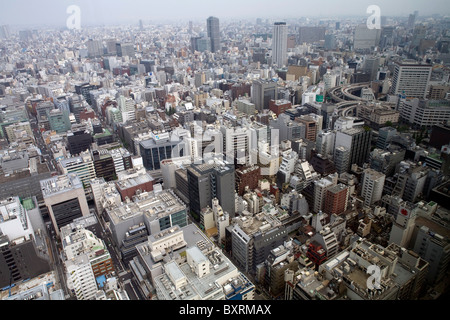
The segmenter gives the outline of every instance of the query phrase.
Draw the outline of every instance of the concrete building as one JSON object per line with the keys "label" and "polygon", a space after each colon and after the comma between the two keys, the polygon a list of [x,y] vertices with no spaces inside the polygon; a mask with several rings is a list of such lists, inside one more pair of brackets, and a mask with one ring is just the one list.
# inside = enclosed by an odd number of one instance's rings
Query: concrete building
{"label": "concrete building", "polygon": [[343,213],[347,210],[348,205],[349,193],[349,188],[343,184],[339,183],[339,184],[333,186],[327,189],[326,192],[324,201],[323,210],[325,213],[330,215],[333,214],[339,215]]}
{"label": "concrete building", "polygon": [[187,175],[189,194],[189,199],[190,209],[195,213],[199,215],[202,208],[207,206],[211,206],[212,199],[217,198],[224,211],[228,213],[230,217],[234,217],[235,213],[234,199],[235,187],[235,173],[234,166],[225,164],[192,164],[187,170]]}
{"label": "concrete building", "polygon": [[272,41],[272,63],[276,65],[280,68],[287,64],[287,32],[288,28],[285,22],[275,22],[273,26]]}
{"label": "concrete building", "polygon": [[133,273],[142,279],[141,290],[148,296],[155,296],[160,300],[253,300],[253,294],[255,287],[213,243],[193,223],[181,228],[175,227],[150,236],[147,242],[139,245],[137,249],[139,254],[130,264]]}
{"label": "concrete building", "polygon": [[[115,271],[111,256],[103,240],[97,237],[92,231],[88,230],[84,227],[85,221],[79,222],[80,221],[75,221],[61,228],[61,236],[65,262],[70,261],[74,261],[76,257],[84,254],[88,257],[95,279],[101,276],[110,274]],[[85,220],[89,219],[94,221],[88,223],[95,223],[96,219],[94,215],[82,219]]]}
{"label": "concrete building", "polygon": [[255,105],[258,112],[260,112],[265,109],[269,109],[269,104],[271,100],[278,100],[277,83],[264,80],[256,80],[252,82],[251,100]]}
{"label": "concrete building", "polygon": [[429,270],[427,276],[427,283],[431,285],[435,285],[447,278],[450,258],[450,235],[448,227],[444,227],[442,224],[442,219],[435,217],[431,219],[428,217],[416,217],[415,223],[415,227],[412,238],[413,251],[417,253],[420,257],[429,263]]}
{"label": "concrete building", "polygon": [[411,62],[397,62],[395,65],[392,81],[392,85],[389,93],[396,96],[400,95],[405,96],[407,99],[418,98],[424,99],[426,97],[432,69],[432,66],[427,64],[419,64]]}
{"label": "concrete building", "polygon": [[69,157],[71,158],[61,159],[58,164],[58,165],[62,173],[65,174],[73,173],[77,174],[81,181],[84,187],[86,188],[90,186],[90,180],[97,178],[93,160],[90,151],[85,152],[81,152],[79,156]]}
{"label": "concrete building", "polygon": [[436,100],[418,99],[417,98],[410,100],[401,100],[399,106],[400,117],[406,122],[407,122],[418,127],[430,127],[434,125],[446,125],[450,120],[450,100]]}
{"label": "concrete building", "polygon": [[323,209],[326,192],[327,189],[337,184],[338,174],[334,173],[336,174],[331,174],[319,180],[314,181],[314,193],[313,200],[314,198],[312,209],[313,212],[317,213]]}
{"label": "concrete building", "polygon": [[212,16],[207,19],[207,35],[210,40],[211,44],[211,52],[216,52],[220,50],[220,30],[219,19],[216,17],[212,17]]}
{"label": "concrete building", "polygon": [[124,202],[119,205],[109,204],[105,207],[105,214],[107,215],[112,236],[117,246],[119,246],[123,260],[129,260],[136,255],[135,245],[145,240],[149,234],[154,234],[176,225],[183,226],[187,224],[187,214],[185,204],[170,190],[155,190],[151,192],[143,192],[134,196],[132,201]]}
{"label": "concrete building", "polygon": [[0,285],[4,288],[30,278],[33,278],[50,271],[49,259],[44,235],[45,233],[43,221],[36,203],[31,199],[24,201],[23,205],[18,197],[14,197],[0,200],[0,248]]}
{"label": "concrete building", "polygon": [[370,50],[377,46],[378,46],[381,34],[381,29],[373,28],[375,29],[370,29],[365,25],[357,25],[354,31],[353,48],[356,50]]}
{"label": "concrete building", "polygon": [[60,232],[60,228],[70,223],[75,219],[84,216],[89,215],[89,210],[85,194],[81,180],[74,172],[62,175],[43,180],[40,183],[45,204],[47,208],[52,221],[53,226],[58,236]]}
{"label": "concrete building", "polygon": [[364,170],[362,184],[361,196],[364,200],[364,205],[369,207],[373,204],[381,199],[385,179],[385,175],[379,172],[369,168]]}
{"label": "concrete building", "polygon": [[[370,153],[371,139],[372,135],[372,131],[359,127],[354,127],[354,128],[342,130],[342,131],[336,131],[335,150],[340,147],[343,147],[349,150],[349,157],[348,162],[349,166],[356,164],[361,167],[368,159]],[[348,166],[347,170],[350,168]]]}

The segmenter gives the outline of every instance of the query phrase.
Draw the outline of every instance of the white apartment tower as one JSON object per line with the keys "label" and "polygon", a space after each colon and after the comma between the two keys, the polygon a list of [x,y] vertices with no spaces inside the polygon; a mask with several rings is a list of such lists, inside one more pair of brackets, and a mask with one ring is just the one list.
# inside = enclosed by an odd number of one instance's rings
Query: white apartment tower
{"label": "white apartment tower", "polygon": [[285,22],[275,22],[273,28],[272,49],[272,53],[273,63],[280,67],[284,67],[287,63],[287,26]]}
{"label": "white apartment tower", "polygon": [[93,300],[97,291],[97,286],[95,277],[91,265],[90,260],[87,254],[82,254],[73,259],[66,261],[67,278],[67,282],[68,288],[74,291],[76,296],[77,300]]}
{"label": "white apartment tower", "polygon": [[428,84],[431,76],[432,66],[428,64],[420,64],[413,62],[404,62],[402,63],[396,63],[392,79],[392,85],[390,94],[398,96],[399,95],[405,96],[407,99],[414,98],[420,98],[424,99],[426,97]]}
{"label": "white apartment tower", "polygon": [[385,175],[375,170],[369,168],[365,170],[364,169],[363,178],[361,195],[364,200],[364,206],[370,207],[372,204],[381,199],[384,184],[385,180]]}

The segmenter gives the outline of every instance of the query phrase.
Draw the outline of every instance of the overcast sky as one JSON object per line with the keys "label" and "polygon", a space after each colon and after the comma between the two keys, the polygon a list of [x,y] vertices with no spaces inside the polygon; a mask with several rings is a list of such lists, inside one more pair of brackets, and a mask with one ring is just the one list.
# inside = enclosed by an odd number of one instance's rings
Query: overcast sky
{"label": "overcast sky", "polygon": [[306,0],[164,0],[24,0],[13,0],[9,1],[1,0],[0,9],[0,24],[19,25],[56,25],[65,26],[69,16],[66,12],[67,7],[71,5],[78,5],[81,10],[81,21],[82,25],[121,23],[129,23],[141,19],[145,22],[155,22],[163,20],[191,20],[204,19],[212,15],[222,19],[233,18],[247,18],[254,19],[258,17],[272,19],[284,19],[312,16],[320,16],[328,18],[343,16],[370,16],[366,12],[368,5],[379,5],[382,16],[406,16],[416,10],[423,16],[437,13],[450,16],[450,0]]}

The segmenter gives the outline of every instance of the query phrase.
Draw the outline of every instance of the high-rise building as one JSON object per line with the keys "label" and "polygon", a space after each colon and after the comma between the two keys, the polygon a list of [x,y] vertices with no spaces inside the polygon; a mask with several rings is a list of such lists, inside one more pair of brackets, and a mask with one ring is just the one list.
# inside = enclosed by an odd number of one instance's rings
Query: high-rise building
{"label": "high-rise building", "polygon": [[339,184],[333,186],[327,189],[325,195],[323,210],[326,214],[337,214],[337,215],[341,214],[347,210],[349,191],[349,187],[343,184],[339,183]]}
{"label": "high-rise building", "polygon": [[72,173],[76,173],[80,179],[82,183],[85,188],[89,186],[92,179],[96,178],[96,174],[94,165],[92,157],[89,151],[81,153],[77,156],[60,160],[58,165],[61,172],[65,174]]}
{"label": "high-rise building", "polygon": [[101,40],[95,40],[89,39],[86,44],[87,46],[88,52],[88,56],[91,57],[99,57],[103,55],[103,44]]}
{"label": "high-rise building", "polygon": [[349,167],[346,169],[348,170],[352,164],[356,164],[361,167],[368,159],[370,152],[371,143],[372,131],[361,127],[353,127],[355,128],[346,129],[341,131],[337,131],[336,135],[335,146],[335,152],[338,147],[342,147],[346,148],[350,151],[348,162]]}
{"label": "high-rise building", "polygon": [[131,43],[116,43],[116,50],[117,56],[122,57],[127,56],[132,57],[136,56],[135,55],[134,45]]}
{"label": "high-rise building", "polygon": [[370,168],[364,170],[363,176],[361,196],[363,197],[364,201],[364,205],[368,207],[381,199],[384,184],[386,176],[383,174]]}
{"label": "high-rise building", "polygon": [[277,65],[278,67],[282,67],[286,65],[287,61],[287,26],[285,22],[275,22],[273,27],[272,48],[272,63]]}
{"label": "high-rise building", "polygon": [[395,65],[392,81],[392,85],[390,90],[390,94],[398,96],[399,95],[405,96],[407,98],[420,98],[424,99],[426,97],[428,85],[431,76],[432,66],[428,64],[420,64],[413,62],[397,62]]}
{"label": "high-rise building", "polygon": [[327,189],[337,184],[338,176],[339,175],[335,173],[316,181],[314,181],[314,193],[313,212],[317,213],[322,210],[324,206],[326,193]]}
{"label": "high-rise building", "polygon": [[428,284],[433,285],[445,280],[450,266],[449,233],[449,228],[444,226],[443,219],[438,218],[436,213],[432,219],[427,217],[420,216],[416,217],[415,224],[415,229],[411,240],[414,250],[418,255],[429,263],[429,271],[427,275],[427,280]]}
{"label": "high-rise building", "polygon": [[71,132],[69,131],[67,135],[68,147],[70,154],[74,156],[79,154],[89,149],[90,149],[93,139],[92,135],[88,132],[84,130],[79,130],[75,131],[75,130]]}
{"label": "high-rise building", "polygon": [[278,98],[277,87],[277,83],[268,81],[261,80],[257,80],[252,82],[252,91],[251,95],[252,101],[255,105],[257,110],[260,111],[264,109],[269,109],[269,105],[271,100],[277,100]]}
{"label": "high-rise building", "polygon": [[379,129],[379,135],[377,141],[377,148],[382,149],[386,149],[390,142],[392,138],[393,137],[397,134],[397,130],[395,128],[391,127],[384,127]]}
{"label": "high-rise building", "polygon": [[450,120],[450,100],[432,100],[415,98],[410,100],[406,100],[402,99],[399,104],[399,110],[402,120],[418,127],[430,127],[434,125],[445,124]]}
{"label": "high-rise building", "polygon": [[381,29],[369,29],[364,23],[363,25],[359,25],[355,28],[354,35],[354,50],[369,50],[378,45],[380,40],[381,33]]}
{"label": "high-rise building", "polygon": [[38,247],[41,241],[46,241],[43,237],[41,238],[37,232],[39,228],[44,228],[44,223],[36,202],[32,199],[27,199],[27,203],[16,196],[5,199],[0,199],[0,284],[2,288],[12,285],[30,278],[36,277],[42,274],[50,271],[49,259],[45,253],[47,246]]}
{"label": "high-rise building", "polygon": [[370,76],[370,80],[376,80],[378,72],[378,68],[380,63],[380,59],[379,57],[371,56],[367,56],[364,61],[363,70],[364,72],[369,74]]}
{"label": "high-rise building", "polygon": [[307,115],[306,116],[302,116],[295,119],[298,122],[304,124],[305,128],[305,139],[314,142],[316,141],[316,137],[319,130],[318,129],[316,121],[311,117],[311,116]]}
{"label": "high-rise building", "polygon": [[189,190],[189,197],[190,209],[197,214],[200,215],[201,210],[207,206],[211,206],[213,198],[217,198],[224,211],[228,213],[232,219],[235,215],[235,171],[233,165],[198,164],[195,164],[187,169],[187,174]]}
{"label": "high-rise building", "polygon": [[40,182],[45,204],[47,208],[56,233],[59,234],[60,228],[70,223],[75,219],[84,216],[89,215],[89,209],[82,183],[77,174],[73,173],[68,173],[68,174],[57,176],[43,180]]}
{"label": "high-rise building", "polygon": [[219,19],[211,16],[207,20],[207,35],[211,40],[211,52],[216,52],[220,50],[220,32]]}
{"label": "high-rise building", "polygon": [[313,26],[303,26],[299,28],[299,35],[298,42],[299,44],[308,43],[312,43],[320,41],[325,39],[325,32],[326,28],[325,27]]}

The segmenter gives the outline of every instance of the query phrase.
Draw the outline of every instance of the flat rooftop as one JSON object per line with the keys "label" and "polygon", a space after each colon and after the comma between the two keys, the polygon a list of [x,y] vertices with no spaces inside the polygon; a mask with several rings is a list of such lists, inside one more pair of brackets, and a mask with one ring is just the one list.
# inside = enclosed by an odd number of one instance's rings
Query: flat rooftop
{"label": "flat rooftop", "polygon": [[174,194],[172,190],[169,189],[157,192],[146,192],[136,195],[135,201],[130,203],[124,203],[119,206],[108,209],[109,215],[115,225],[122,221],[136,216],[145,214],[150,218],[161,218],[178,212],[186,209],[185,204]]}
{"label": "flat rooftop", "polygon": [[80,179],[76,173],[70,173],[66,175],[55,176],[48,179],[42,180],[40,182],[41,187],[44,198],[50,196],[57,195],[57,194],[80,188],[84,188]]}

